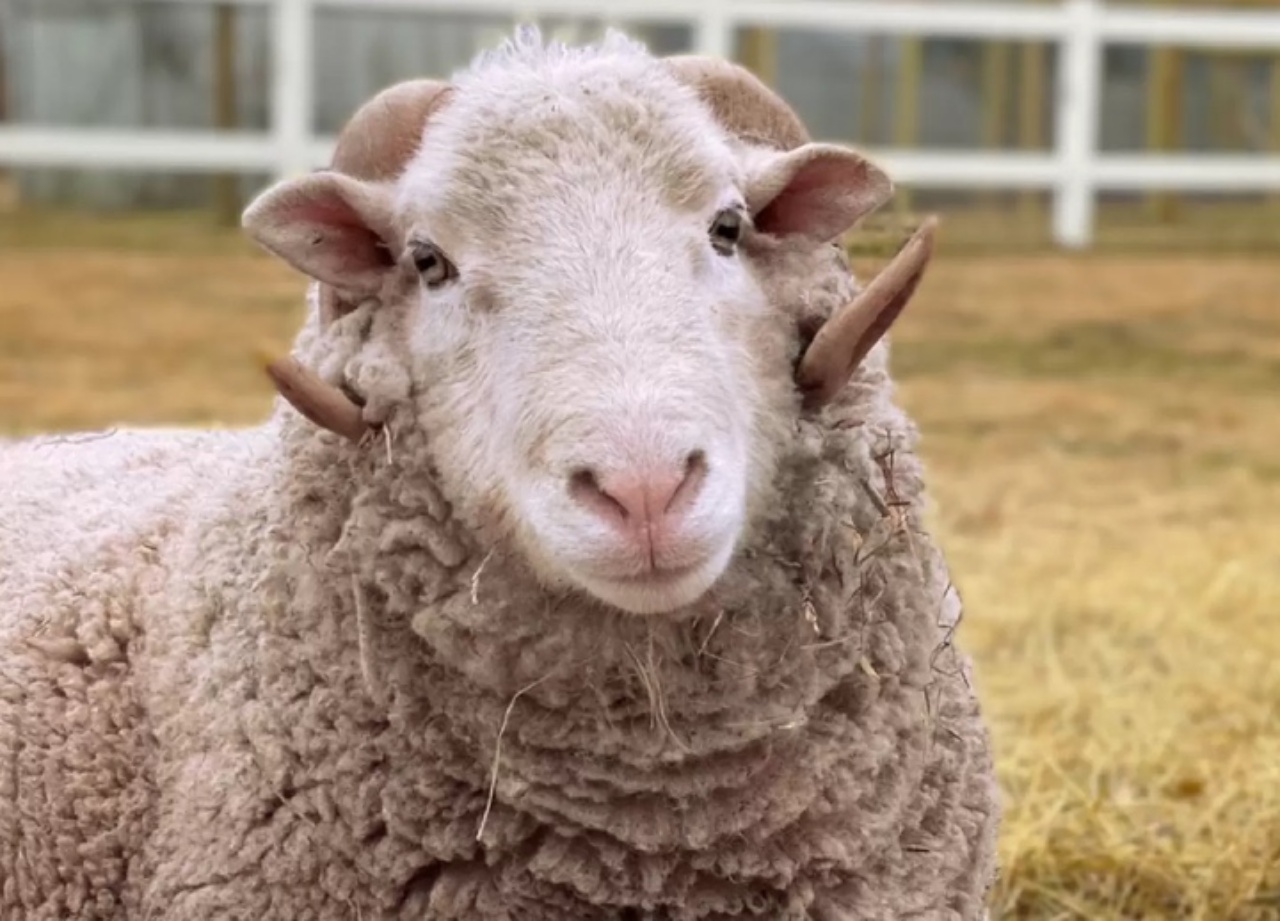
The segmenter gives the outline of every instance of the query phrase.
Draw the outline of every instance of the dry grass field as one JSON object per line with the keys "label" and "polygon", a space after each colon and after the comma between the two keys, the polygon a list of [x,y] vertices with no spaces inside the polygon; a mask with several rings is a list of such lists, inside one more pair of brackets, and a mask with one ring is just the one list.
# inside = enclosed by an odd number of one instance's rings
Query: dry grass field
{"label": "dry grass field", "polygon": [[[967,604],[959,641],[977,658],[979,689],[993,724],[1007,806],[996,917],[1026,919],[1257,921],[1280,918],[1280,266],[1274,258],[1221,255],[948,256],[945,250],[895,334],[895,362],[903,399],[921,425],[940,532]],[[271,393],[254,364],[255,347],[286,344],[300,315],[301,281],[227,233],[152,218],[110,223],[0,218],[0,433],[135,423],[243,423],[262,417]]]}

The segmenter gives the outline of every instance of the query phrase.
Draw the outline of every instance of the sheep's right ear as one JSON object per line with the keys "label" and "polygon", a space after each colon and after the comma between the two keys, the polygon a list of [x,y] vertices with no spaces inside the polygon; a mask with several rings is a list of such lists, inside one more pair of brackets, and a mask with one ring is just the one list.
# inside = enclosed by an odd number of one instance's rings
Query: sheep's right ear
{"label": "sheep's right ear", "polygon": [[818,245],[834,240],[887,201],[893,193],[893,184],[883,170],[855,150],[828,143],[811,143],[774,157],[750,179],[745,193],[755,227],[760,232],[779,237],[800,237]]}
{"label": "sheep's right ear", "polygon": [[310,277],[358,297],[376,296],[394,262],[387,242],[393,230],[391,192],[386,186],[362,181],[334,172],[321,172],[279,182],[260,194],[245,210],[241,225],[256,242]]}

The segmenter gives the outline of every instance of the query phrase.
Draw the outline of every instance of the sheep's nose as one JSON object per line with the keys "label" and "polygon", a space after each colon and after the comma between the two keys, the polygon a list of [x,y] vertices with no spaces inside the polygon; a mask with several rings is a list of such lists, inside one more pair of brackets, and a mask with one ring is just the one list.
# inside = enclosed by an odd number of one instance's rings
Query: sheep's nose
{"label": "sheep's nose", "polygon": [[570,491],[576,500],[644,544],[651,556],[655,545],[662,542],[667,529],[692,504],[705,479],[707,468],[705,452],[696,450],[689,453],[681,464],[649,465],[601,473],[591,468],[580,468],[571,476]]}

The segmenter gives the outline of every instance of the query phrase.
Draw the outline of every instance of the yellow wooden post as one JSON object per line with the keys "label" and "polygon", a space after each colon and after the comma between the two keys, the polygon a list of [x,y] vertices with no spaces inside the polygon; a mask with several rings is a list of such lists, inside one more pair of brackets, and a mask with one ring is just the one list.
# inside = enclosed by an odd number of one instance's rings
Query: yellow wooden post
{"label": "yellow wooden post", "polygon": [[[218,3],[214,9],[214,33],[213,102],[215,128],[222,130],[234,129],[238,125],[235,75],[236,67],[236,7],[234,3]],[[234,226],[239,224],[241,207],[238,178],[234,173],[215,175],[213,190],[216,219],[221,225]]]}
{"label": "yellow wooden post", "polygon": [[1236,150],[1244,152],[1251,147],[1249,120],[1250,100],[1249,84],[1251,63],[1256,57],[1254,53],[1238,51],[1230,57],[1227,63],[1228,71],[1228,80],[1234,117],[1230,120],[1229,131],[1230,142]]}
{"label": "yellow wooden post", "polygon": [[772,29],[761,27],[750,27],[745,29],[740,47],[740,62],[754,73],[764,82],[772,87],[776,86],[777,73],[776,68],[776,32]]}
{"label": "yellow wooden post", "polygon": [[[1149,67],[1147,83],[1146,140],[1148,149],[1153,152],[1175,150],[1180,147],[1183,127],[1183,89],[1185,56],[1180,49],[1160,47],[1151,49],[1148,59]],[[1148,206],[1154,219],[1164,224],[1178,220],[1179,198],[1174,194],[1161,191],[1148,195]]]}
{"label": "yellow wooden post", "polygon": [[[1269,96],[1269,146],[1271,153],[1280,154],[1280,56],[1271,58],[1270,65]],[[1273,204],[1280,205],[1280,192],[1274,192],[1271,197]]]}
{"label": "yellow wooden post", "polygon": [[1229,58],[1221,52],[1207,53],[1209,130],[1209,140],[1215,150],[1221,150],[1230,146],[1232,131],[1232,91]]}
{"label": "yellow wooden post", "polygon": [[868,146],[877,142],[881,125],[882,78],[883,60],[883,35],[872,35],[867,37],[861,72],[860,98],[857,142]]}
{"label": "yellow wooden post", "polygon": [[1005,139],[1008,85],[1009,45],[1002,41],[991,41],[983,43],[982,54],[981,120],[983,145],[987,147],[999,147]]}
{"label": "yellow wooden post", "polygon": [[1000,41],[983,42],[981,62],[981,144],[987,148],[1000,148],[1006,141],[1010,51],[1008,43]]}
{"label": "yellow wooden post", "polygon": [[[17,205],[17,185],[7,169],[0,168],[0,211],[14,209]],[[4,43],[0,41],[0,125],[9,119],[9,94]]]}
{"label": "yellow wooden post", "polygon": [[[1044,119],[1045,89],[1045,48],[1041,42],[1028,42],[1021,45],[1019,65],[1018,141],[1021,148],[1028,151],[1039,151],[1045,148]],[[1020,209],[1028,219],[1035,217],[1039,210],[1037,193],[1027,190],[1020,197]]]}
{"label": "yellow wooden post", "polygon": [[[923,66],[923,41],[915,36],[902,37],[899,43],[894,114],[894,145],[903,149],[917,148],[919,141],[919,110],[920,88]],[[899,187],[895,200],[895,209],[900,213],[910,212],[912,206],[912,197],[910,189]]]}

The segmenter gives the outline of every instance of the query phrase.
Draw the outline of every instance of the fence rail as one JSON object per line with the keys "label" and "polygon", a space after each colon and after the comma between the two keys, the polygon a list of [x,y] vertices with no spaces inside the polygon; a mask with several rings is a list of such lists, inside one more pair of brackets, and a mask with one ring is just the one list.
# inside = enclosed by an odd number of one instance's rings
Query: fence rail
{"label": "fence rail", "polygon": [[[726,57],[733,52],[735,29],[745,26],[820,28],[824,30],[931,37],[1042,40],[1059,45],[1055,106],[1056,147],[1044,153],[877,148],[872,150],[901,185],[916,187],[1046,189],[1053,193],[1053,237],[1062,246],[1082,249],[1093,242],[1095,196],[1101,191],[1168,189],[1207,191],[1280,191],[1280,157],[1260,155],[1103,154],[1098,147],[1103,48],[1108,44],[1171,45],[1280,52],[1280,11],[1128,7],[1095,0],[1066,0],[1054,5],[942,0],[704,0],[694,7],[685,0],[610,0],[608,17],[616,21],[678,23],[692,26],[695,51]],[[331,0],[233,0],[245,6],[268,6],[272,15],[273,88],[269,132],[65,129],[0,126],[0,164],[113,169],[265,172],[283,177],[327,163],[334,139],[311,134],[314,80],[314,13],[319,8],[485,13],[522,18],[545,15],[601,19],[599,0],[333,0]],[[144,0],[151,3],[204,4],[209,0]]]}

